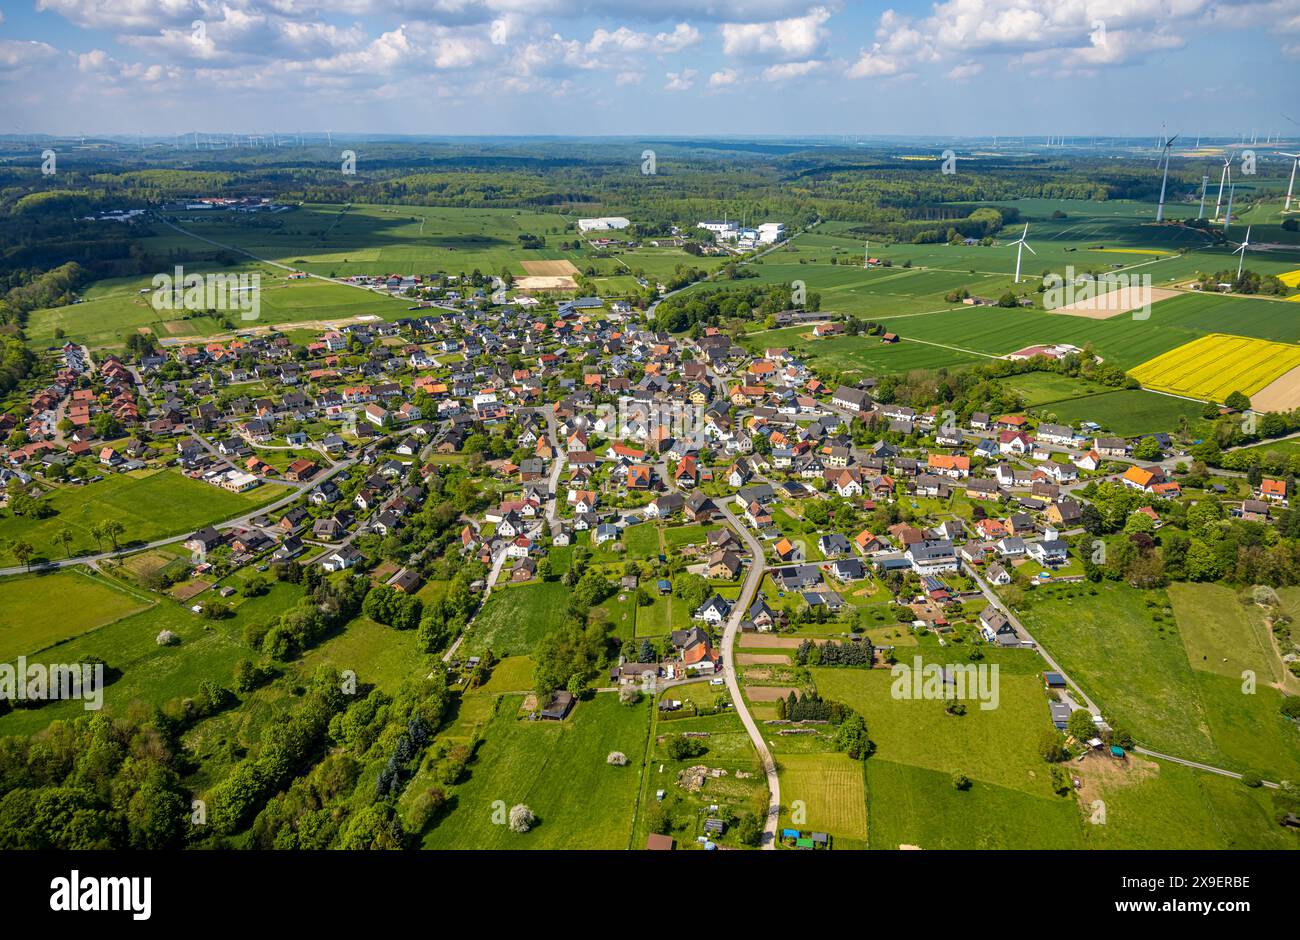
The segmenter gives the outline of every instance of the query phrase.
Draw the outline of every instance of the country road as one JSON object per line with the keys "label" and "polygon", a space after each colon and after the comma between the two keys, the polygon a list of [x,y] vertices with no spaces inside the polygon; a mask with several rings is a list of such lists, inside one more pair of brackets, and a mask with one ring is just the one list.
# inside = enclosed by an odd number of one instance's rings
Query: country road
{"label": "country road", "polygon": [[757,751],[768,783],[770,798],[764,829],[762,848],[774,850],[777,846],[777,831],[780,809],[780,785],[775,761],[741,693],[735,656],[735,648],[740,625],[752,603],[766,569],[765,555],[762,547],[745,526],[741,524],[730,510],[718,501],[718,509],[746,544],[752,558],[742,589],[726,625],[722,645],[725,679],[736,710]]}

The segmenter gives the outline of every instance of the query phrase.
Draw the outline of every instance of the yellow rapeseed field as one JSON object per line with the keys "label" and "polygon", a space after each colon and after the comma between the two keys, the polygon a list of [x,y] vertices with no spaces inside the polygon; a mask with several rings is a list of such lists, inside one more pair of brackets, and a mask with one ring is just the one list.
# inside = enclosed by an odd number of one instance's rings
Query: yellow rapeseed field
{"label": "yellow rapeseed field", "polygon": [[1142,363],[1129,373],[1147,388],[1204,400],[1222,402],[1234,391],[1252,395],[1300,364],[1300,346],[1226,334],[1214,333],[1199,338]]}

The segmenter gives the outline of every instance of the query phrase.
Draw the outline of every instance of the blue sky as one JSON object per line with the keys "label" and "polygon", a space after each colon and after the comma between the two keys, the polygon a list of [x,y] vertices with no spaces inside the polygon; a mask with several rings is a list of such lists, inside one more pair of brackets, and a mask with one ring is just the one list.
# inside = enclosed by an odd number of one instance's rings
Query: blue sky
{"label": "blue sky", "polygon": [[4,4],[0,30],[0,133],[119,133],[351,131],[443,134],[848,135],[1156,135],[1162,122],[1187,134],[1300,133],[1282,114],[1300,120],[1300,0],[955,0],[891,4],[786,0],[323,0],[21,0]]}

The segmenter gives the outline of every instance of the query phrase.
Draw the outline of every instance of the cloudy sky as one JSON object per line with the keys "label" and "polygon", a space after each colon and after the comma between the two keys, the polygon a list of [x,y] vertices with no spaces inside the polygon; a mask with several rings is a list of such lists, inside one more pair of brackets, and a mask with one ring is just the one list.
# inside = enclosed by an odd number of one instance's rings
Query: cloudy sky
{"label": "cloudy sky", "polygon": [[4,0],[0,36],[0,133],[173,133],[191,130],[290,133],[297,130],[447,134],[936,134],[1154,134],[1162,123],[1189,134],[1297,131],[1281,114],[1300,120],[1300,0],[967,0],[876,2],[785,0],[46,0]]}

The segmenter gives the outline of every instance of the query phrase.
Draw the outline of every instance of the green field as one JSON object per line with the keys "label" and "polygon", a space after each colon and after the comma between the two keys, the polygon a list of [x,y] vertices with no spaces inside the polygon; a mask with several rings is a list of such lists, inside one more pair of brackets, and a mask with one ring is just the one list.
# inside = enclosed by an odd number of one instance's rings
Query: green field
{"label": "green field", "polygon": [[[782,800],[781,826],[829,833],[833,838],[833,848],[846,849],[865,848],[867,837],[867,811],[863,764],[839,753],[792,754],[786,753],[777,758]],[[801,825],[792,821],[790,810],[796,800],[802,803],[805,816]]]}
{"label": "green field", "polygon": [[[632,831],[650,717],[648,702],[632,707],[619,704],[616,694],[600,694],[578,704],[564,722],[518,720],[516,713],[520,699],[507,696],[478,749],[467,780],[452,790],[451,809],[423,838],[424,849],[627,849]],[[538,824],[525,835],[493,823],[494,805],[499,800],[507,808],[522,802],[538,816]],[[629,756],[629,764],[619,767],[605,763],[608,753],[618,750]]]}
{"label": "green field", "polygon": [[[66,337],[94,347],[120,347],[128,334],[146,328],[160,340],[176,341],[188,337],[202,337],[225,331],[217,317],[201,315],[182,320],[179,311],[157,310],[151,305],[152,275],[99,281],[86,290],[83,303],[34,311],[29,317],[26,332],[32,346],[43,347],[63,342],[54,333],[61,328]],[[260,277],[259,307],[257,320],[243,321],[240,309],[226,312],[238,331],[262,326],[335,321],[364,316],[394,319],[408,315],[409,303],[358,288],[314,279],[289,281],[285,270],[251,262],[222,270],[203,263],[184,264],[186,272],[205,273],[216,270],[226,273],[256,272]]]}
{"label": "green field", "polygon": [[19,564],[5,542],[23,540],[31,544],[40,558],[59,559],[69,553],[54,542],[54,534],[66,528],[75,536],[69,551],[73,555],[112,550],[112,542],[96,543],[89,530],[92,525],[108,520],[118,520],[126,528],[118,543],[123,546],[179,535],[186,535],[202,526],[235,518],[288,493],[288,487],[264,484],[239,495],[188,477],[173,469],[107,475],[103,481],[82,486],[59,486],[44,501],[56,512],[45,519],[32,519],[6,514],[0,522],[0,564]]}
{"label": "green field", "polygon": [[20,655],[29,655],[145,609],[152,602],[104,578],[93,577],[76,569],[39,576],[23,576],[0,579],[0,662],[8,662]]}
{"label": "green field", "polygon": [[[100,656],[111,670],[122,674],[105,689],[105,707],[119,712],[135,702],[157,704],[196,694],[202,681],[209,680],[221,685],[229,685],[237,661],[257,657],[242,641],[242,629],[247,622],[269,620],[297,602],[302,590],[288,583],[275,583],[266,595],[247,599],[236,607],[234,617],[216,622],[204,620],[176,602],[164,599],[151,608],[117,620],[48,648],[44,657],[53,662],[76,662],[89,655]],[[56,719],[70,719],[84,712],[78,702],[56,702],[34,711],[18,710],[0,718],[0,734],[32,734]],[[155,639],[164,628],[180,637],[179,645],[160,647]]]}
{"label": "green field", "polygon": [[538,582],[515,586],[503,586],[495,589],[470,626],[461,650],[466,655],[478,655],[489,649],[497,657],[529,654],[539,639],[554,630],[562,623],[567,603],[568,589],[558,582]]}
{"label": "green field", "polygon": [[[1270,779],[1293,778],[1300,772],[1300,732],[1277,713],[1282,694],[1267,684],[1280,667],[1263,652],[1254,613],[1240,604],[1232,590],[1215,585],[1174,584],[1169,591],[1144,592],[1114,583],[1101,583],[1094,596],[1079,588],[1037,588],[1021,614],[1026,626],[1095,701],[1110,720],[1122,723],[1141,744],[1159,752],[1238,770],[1253,770]],[[1241,667],[1256,670],[1257,686],[1253,694],[1244,694]],[[1177,623],[1163,611],[1171,603]]]}

